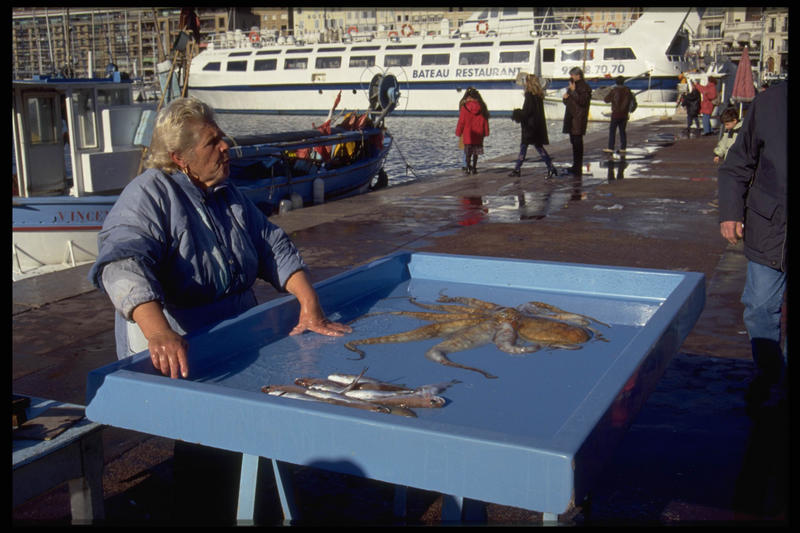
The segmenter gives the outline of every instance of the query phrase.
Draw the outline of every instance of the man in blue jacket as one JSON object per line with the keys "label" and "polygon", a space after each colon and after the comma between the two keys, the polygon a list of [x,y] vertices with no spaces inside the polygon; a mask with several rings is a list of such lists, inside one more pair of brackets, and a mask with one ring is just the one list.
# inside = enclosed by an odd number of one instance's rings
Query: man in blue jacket
{"label": "man in blue jacket", "polygon": [[786,363],[781,344],[781,312],[786,284],[787,252],[787,169],[788,81],[760,93],[753,102],[745,118],[739,134],[718,173],[719,209],[720,230],[723,238],[734,245],[743,238],[745,255],[748,260],[747,277],[741,300],[745,307],[743,318],[751,341],[752,351],[757,373],[748,393],[750,408],[757,408],[769,400],[780,399],[780,384],[784,379]]}

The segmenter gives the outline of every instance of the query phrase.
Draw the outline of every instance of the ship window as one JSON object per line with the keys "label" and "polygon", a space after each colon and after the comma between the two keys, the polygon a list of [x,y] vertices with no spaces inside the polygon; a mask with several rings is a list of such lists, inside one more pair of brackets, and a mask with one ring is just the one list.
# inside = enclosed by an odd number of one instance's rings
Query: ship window
{"label": "ship window", "polygon": [[530,52],[526,51],[506,51],[508,52],[501,51],[499,56],[500,60],[500,63],[524,63],[529,61],[530,56]]}
{"label": "ship window", "polygon": [[265,55],[269,55],[280,54],[281,50],[265,50],[256,52],[257,57],[258,56]]}
{"label": "ship window", "polygon": [[321,69],[341,68],[341,56],[335,56],[333,57],[318,57],[316,60],[315,67]]}
{"label": "ship window", "polygon": [[[580,61],[584,60],[584,49],[578,49],[577,50],[563,51],[562,49],[561,56],[561,62],[570,61]],[[585,60],[593,60],[594,53],[594,49],[586,49],[585,52]]]}
{"label": "ship window", "polygon": [[[56,99],[53,97],[41,96],[43,97],[31,97],[27,98],[29,130],[31,144],[58,144],[58,134],[56,130],[57,126],[61,127],[61,124],[56,125]],[[62,118],[66,121],[66,116]]]}
{"label": "ship window", "polygon": [[604,56],[603,56],[605,60],[633,60],[637,58],[631,48],[605,48],[604,51]]}
{"label": "ship window", "polygon": [[277,59],[273,58],[268,59],[258,59],[254,61],[254,71],[261,71],[276,70],[277,66]]}
{"label": "ship window", "polygon": [[434,48],[450,48],[454,47],[454,43],[433,43],[429,44],[423,44],[422,47],[423,49]]}
{"label": "ship window", "polygon": [[230,61],[227,63],[226,70],[229,71],[246,71],[247,61]]}
{"label": "ship window", "polygon": [[483,51],[481,52],[463,52],[459,54],[459,65],[474,65],[489,64],[489,55],[490,55],[488,51]]}
{"label": "ship window", "polygon": [[555,62],[555,49],[551,48],[544,48],[546,49],[542,49],[542,62]]}
{"label": "ship window", "polygon": [[388,50],[411,49],[415,49],[417,45],[387,45],[386,48]]}
{"label": "ship window", "polygon": [[306,58],[290,58],[285,60],[284,68],[285,70],[298,69],[307,69],[308,59]]}
{"label": "ship window", "polygon": [[292,53],[307,53],[312,51],[312,49],[310,48],[301,48],[299,49],[290,49],[286,51],[287,54]]}
{"label": "ship window", "polygon": [[412,54],[390,54],[385,56],[384,61],[384,67],[405,66],[410,66],[412,63]]}
{"label": "ship window", "polygon": [[247,56],[251,55],[252,52],[248,51],[246,52],[233,52],[228,54],[228,57],[238,57]]}
{"label": "ship window", "polygon": [[316,51],[321,52],[336,52],[345,51],[346,47],[341,46],[343,47],[336,47],[320,48]]}
{"label": "ship window", "polygon": [[350,49],[353,51],[377,50],[381,47],[378,45],[367,45],[365,46],[354,46]]}
{"label": "ship window", "polygon": [[370,67],[375,66],[375,56],[351,56],[349,62],[349,66],[358,68],[363,67]]}
{"label": "ship window", "polygon": [[448,65],[450,62],[450,54],[423,54],[421,60],[421,65],[425,66],[428,65]]}
{"label": "ship window", "polygon": [[459,46],[463,48],[468,47],[484,47],[493,46],[494,42],[462,42]]}
{"label": "ship window", "polygon": [[221,62],[212,62],[207,64],[203,67],[203,71],[219,71],[221,66]]}
{"label": "ship window", "polygon": [[502,46],[517,46],[532,45],[536,43],[532,40],[520,40],[516,41],[501,41],[500,44]]}

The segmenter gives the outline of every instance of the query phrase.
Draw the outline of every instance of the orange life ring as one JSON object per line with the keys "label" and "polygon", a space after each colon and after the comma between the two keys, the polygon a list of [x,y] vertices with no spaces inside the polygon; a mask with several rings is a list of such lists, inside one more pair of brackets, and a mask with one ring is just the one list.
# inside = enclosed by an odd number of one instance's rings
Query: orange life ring
{"label": "orange life ring", "polygon": [[358,28],[356,26],[352,26],[348,28],[348,34],[356,33],[358,32]]}
{"label": "orange life ring", "polygon": [[483,21],[479,21],[476,25],[476,31],[481,34],[486,34],[489,28],[488,21],[482,20]]}
{"label": "orange life ring", "polygon": [[260,40],[260,35],[259,33],[255,31],[251,31],[249,34],[249,41],[254,44],[259,42]]}
{"label": "orange life ring", "polygon": [[402,34],[406,37],[413,35],[414,31],[413,27],[409,24],[405,23],[401,28]]}
{"label": "orange life ring", "polygon": [[578,23],[579,27],[585,31],[592,25],[592,18],[587,15],[584,16],[580,18]]}
{"label": "orange life ring", "polygon": [[608,32],[611,28],[615,28],[616,27],[614,22],[607,22],[605,26],[605,32]]}

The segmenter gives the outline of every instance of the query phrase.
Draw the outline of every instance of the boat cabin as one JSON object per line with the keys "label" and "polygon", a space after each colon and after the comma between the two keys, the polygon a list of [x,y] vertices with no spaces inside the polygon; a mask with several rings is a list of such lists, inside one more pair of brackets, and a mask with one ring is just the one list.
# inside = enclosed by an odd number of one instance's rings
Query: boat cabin
{"label": "boat cabin", "polygon": [[155,105],[132,104],[132,83],[128,80],[120,80],[118,72],[114,77],[103,79],[73,79],[38,77],[28,80],[16,80],[12,82],[13,98],[12,124],[16,170],[14,178],[14,193],[21,197],[48,196],[80,196],[104,194],[117,194],[136,174],[140,164],[143,146],[149,144],[155,112]]}

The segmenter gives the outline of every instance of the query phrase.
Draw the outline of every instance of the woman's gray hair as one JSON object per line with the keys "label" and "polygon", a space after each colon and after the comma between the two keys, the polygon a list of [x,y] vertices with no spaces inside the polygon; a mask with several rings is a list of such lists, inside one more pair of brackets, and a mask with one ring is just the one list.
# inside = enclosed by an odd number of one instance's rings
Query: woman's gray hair
{"label": "woman's gray hair", "polygon": [[200,128],[189,126],[215,122],[214,112],[208,105],[194,97],[175,99],[159,112],[156,118],[145,164],[146,168],[156,168],[169,173],[179,170],[178,166],[171,158],[170,153],[181,153],[193,147],[197,142]]}

